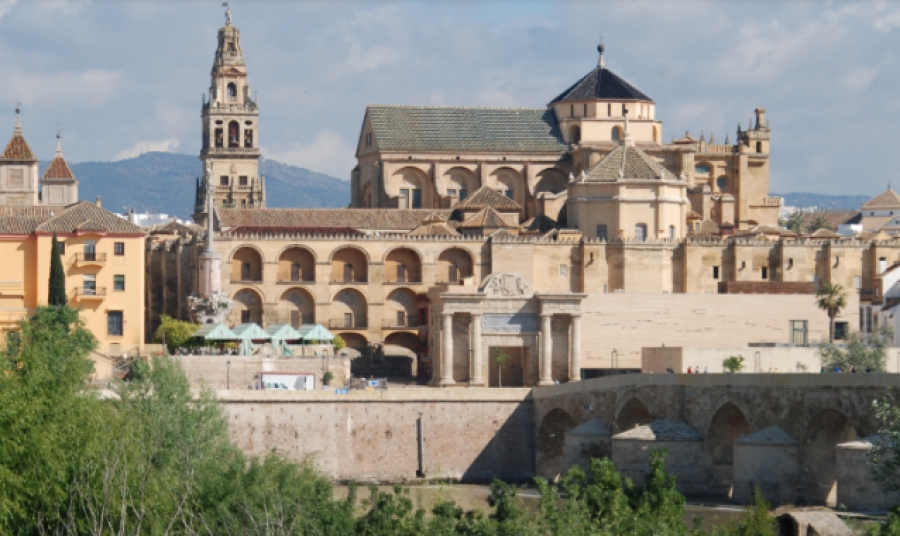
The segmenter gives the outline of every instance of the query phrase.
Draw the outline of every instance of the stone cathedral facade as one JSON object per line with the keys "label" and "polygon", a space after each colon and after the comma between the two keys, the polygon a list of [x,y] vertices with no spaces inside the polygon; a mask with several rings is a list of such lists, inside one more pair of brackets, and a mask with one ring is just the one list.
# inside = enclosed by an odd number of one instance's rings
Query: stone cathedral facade
{"label": "stone cathedral facade", "polygon": [[[849,290],[848,306],[837,320],[845,327],[859,327],[859,305],[882,271],[900,260],[900,243],[885,236],[846,238],[827,232],[797,234],[776,225],[781,199],[768,195],[771,129],[764,108],[720,143],[711,135],[671,137],[666,143],[656,101],[606,68],[601,47],[598,65],[542,108],[491,108],[371,105],[363,113],[348,209],[270,209],[265,206],[265,184],[258,172],[258,110],[250,92],[238,31],[229,18],[219,35],[209,99],[204,101],[202,159],[205,172],[197,187],[196,221],[206,224],[207,186],[213,197],[212,248],[221,258],[220,288],[235,303],[226,322],[323,324],[363,354],[406,360],[405,372],[433,385],[498,385],[494,356],[500,352],[510,357],[502,385],[530,385],[579,380],[589,371],[640,368],[641,346],[733,347],[757,342],[808,345],[827,335],[828,317],[814,306],[817,283],[838,282]],[[189,318],[189,296],[198,293],[200,257],[210,243],[204,227],[170,224],[153,230],[147,240],[147,333],[151,335],[161,314]]]}

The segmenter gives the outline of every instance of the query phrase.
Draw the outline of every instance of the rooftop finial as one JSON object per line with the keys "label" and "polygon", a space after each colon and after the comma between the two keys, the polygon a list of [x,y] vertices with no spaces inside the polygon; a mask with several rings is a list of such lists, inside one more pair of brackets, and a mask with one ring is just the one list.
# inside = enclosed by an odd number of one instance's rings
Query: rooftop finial
{"label": "rooftop finial", "polygon": [[605,66],[603,56],[605,49],[602,38],[602,34],[600,38],[600,42],[597,47],[597,48],[599,55],[598,62],[598,66],[602,68]]}
{"label": "rooftop finial", "polygon": [[20,102],[17,101],[16,107],[15,110],[16,115],[15,128],[16,132],[21,132],[20,116],[21,106]]}
{"label": "rooftop finial", "polygon": [[61,147],[61,131],[58,124],[56,137],[57,139],[57,145],[56,152],[57,156],[61,156],[62,152]]}
{"label": "rooftop finial", "polygon": [[221,5],[227,9],[225,9],[226,25],[231,25],[232,23],[230,10],[228,6],[228,2],[223,2]]}

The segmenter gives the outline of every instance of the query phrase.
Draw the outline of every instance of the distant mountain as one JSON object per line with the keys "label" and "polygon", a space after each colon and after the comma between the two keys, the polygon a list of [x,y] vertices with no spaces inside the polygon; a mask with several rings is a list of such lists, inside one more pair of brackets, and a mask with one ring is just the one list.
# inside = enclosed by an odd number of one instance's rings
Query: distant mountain
{"label": "distant mountain", "polygon": [[[189,217],[193,212],[196,178],[201,174],[201,163],[197,156],[160,152],[149,152],[134,158],[113,162],[84,162],[70,165],[80,183],[79,194],[81,199],[92,201],[100,195],[105,209],[121,212],[126,205],[140,212],[160,212],[183,218]],[[260,171],[266,179],[267,206],[275,208],[288,207],[341,207],[350,203],[350,182],[316,172],[266,159],[260,159]],[[40,174],[44,172],[50,162],[41,162]]]}
{"label": "distant mountain", "polygon": [[773,193],[772,196],[780,196],[784,198],[784,205],[802,208],[814,206],[821,210],[859,210],[861,205],[872,198],[869,196],[844,196],[828,195],[804,192],[795,192],[797,193],[777,194]]}

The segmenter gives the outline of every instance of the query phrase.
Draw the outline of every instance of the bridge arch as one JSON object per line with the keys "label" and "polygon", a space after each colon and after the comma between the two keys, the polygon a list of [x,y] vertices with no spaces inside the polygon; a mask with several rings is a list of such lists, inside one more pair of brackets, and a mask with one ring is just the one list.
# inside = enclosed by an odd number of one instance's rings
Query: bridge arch
{"label": "bridge arch", "polygon": [[616,413],[615,425],[616,427],[615,431],[616,433],[634,428],[638,426],[651,423],[654,419],[653,415],[644,402],[637,395],[632,395],[623,397],[624,403],[621,403]]}
{"label": "bridge arch", "polygon": [[801,444],[799,469],[804,478],[803,486],[806,502],[836,506],[836,489],[835,446],[840,443],[851,441],[857,438],[856,427],[847,415],[837,409],[823,409],[812,418],[807,427]]}
{"label": "bridge arch", "polygon": [[537,445],[538,455],[543,458],[552,459],[563,456],[566,431],[576,426],[574,419],[564,410],[559,408],[555,408],[546,414],[542,420],[538,430]]}
{"label": "bridge arch", "polygon": [[706,431],[706,449],[711,461],[714,466],[731,466],[733,462],[733,442],[740,437],[747,435],[751,432],[751,426],[745,412],[735,403],[730,400],[720,404],[717,410],[713,413]]}

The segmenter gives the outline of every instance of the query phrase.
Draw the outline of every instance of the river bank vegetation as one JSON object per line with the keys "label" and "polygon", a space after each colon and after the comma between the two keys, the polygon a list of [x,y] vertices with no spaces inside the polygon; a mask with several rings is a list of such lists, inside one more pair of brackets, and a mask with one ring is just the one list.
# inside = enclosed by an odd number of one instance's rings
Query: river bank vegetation
{"label": "river bank vegetation", "polygon": [[[465,510],[450,501],[438,502],[428,511],[414,506],[408,490],[398,486],[390,493],[372,488],[368,499],[360,501],[353,485],[345,498],[336,498],[331,482],[308,463],[297,463],[274,453],[262,459],[245,457],[230,440],[224,413],[211,391],[193,392],[177,362],[163,357],[134,365],[128,381],[116,382],[104,393],[85,382],[93,368],[88,357],[96,342],[71,308],[62,306],[39,308],[3,352],[0,369],[0,534],[23,535],[423,535],[690,535],[706,534],[684,523],[684,498],[676,491],[675,480],[663,470],[664,452],[654,452],[648,482],[640,490],[621,478],[609,459],[593,460],[588,472],[574,467],[555,484],[536,478],[540,499],[537,508],[524,508],[514,486],[496,480],[492,485],[488,511]],[[775,522],[760,494],[756,502],[733,525],[714,534],[776,535]]]}

